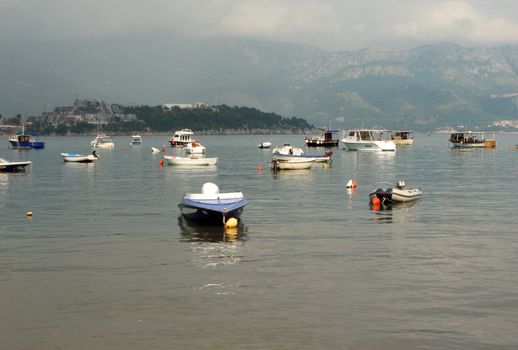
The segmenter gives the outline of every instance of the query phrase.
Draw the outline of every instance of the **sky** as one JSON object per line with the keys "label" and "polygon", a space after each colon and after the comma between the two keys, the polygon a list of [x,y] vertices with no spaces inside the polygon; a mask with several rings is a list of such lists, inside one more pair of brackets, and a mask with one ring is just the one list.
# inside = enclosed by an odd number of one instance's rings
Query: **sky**
{"label": "sky", "polygon": [[96,38],[126,36],[172,31],[203,38],[220,37],[233,37],[301,43],[332,51],[354,50],[362,48],[406,49],[426,44],[442,42],[453,42],[466,46],[495,46],[503,44],[518,44],[518,0],[305,0],[101,0],[0,0],[0,39],[17,40],[25,38],[66,39]]}

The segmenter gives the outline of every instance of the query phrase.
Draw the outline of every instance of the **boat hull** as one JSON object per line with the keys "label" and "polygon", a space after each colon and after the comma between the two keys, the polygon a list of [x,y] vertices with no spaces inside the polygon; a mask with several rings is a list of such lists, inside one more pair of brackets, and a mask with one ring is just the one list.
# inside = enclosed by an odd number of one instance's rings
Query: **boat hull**
{"label": "boat hull", "polygon": [[272,143],[270,142],[263,142],[257,146],[259,147],[257,148],[264,149],[269,149],[271,147]]}
{"label": "boat hull", "polygon": [[347,149],[353,151],[364,151],[379,152],[386,151],[390,152],[396,150],[396,146],[394,142],[390,141],[348,141],[346,139],[342,140],[342,141]]}
{"label": "boat hull", "polygon": [[33,162],[30,161],[25,161],[21,162],[14,162],[0,163],[0,172],[10,173],[23,172],[27,169],[25,168]]}
{"label": "boat hull", "polygon": [[287,160],[279,159],[273,159],[271,163],[270,163],[273,170],[295,170],[310,169],[315,161],[314,159],[291,159]]}
{"label": "boat hull", "polygon": [[385,190],[378,189],[370,193],[368,197],[372,200],[376,196],[382,203],[387,205],[399,203],[405,203],[415,201],[422,197],[422,193],[420,189],[405,189],[389,188]]}
{"label": "boat hull", "polygon": [[308,139],[304,142],[306,142],[306,146],[311,147],[337,147],[339,143],[339,140],[329,140],[331,141],[317,140]]}
{"label": "boat hull", "polygon": [[246,199],[241,196],[238,198],[225,198],[223,193],[222,198],[200,199],[189,199],[189,196],[201,196],[199,195],[188,194],[178,206],[183,217],[192,222],[208,225],[224,225],[228,219],[233,218],[238,219],[240,218],[244,208],[248,203]]}
{"label": "boat hull", "polygon": [[198,166],[206,166],[215,165],[217,162],[218,158],[188,158],[182,157],[168,156],[164,156],[169,165],[175,165]]}
{"label": "boat hull", "polygon": [[43,149],[45,144],[43,141],[35,141],[25,142],[21,142],[10,140],[9,143],[10,143],[12,148],[19,149]]}
{"label": "boat hull", "polygon": [[96,161],[97,159],[98,158],[93,155],[86,155],[74,154],[62,153],[61,155],[63,158],[65,162],[87,163],[90,163]]}
{"label": "boat hull", "polygon": [[496,146],[496,142],[492,140],[484,140],[486,141],[478,142],[470,142],[472,143],[466,142],[454,142],[450,141],[452,144],[453,148],[495,148]]}

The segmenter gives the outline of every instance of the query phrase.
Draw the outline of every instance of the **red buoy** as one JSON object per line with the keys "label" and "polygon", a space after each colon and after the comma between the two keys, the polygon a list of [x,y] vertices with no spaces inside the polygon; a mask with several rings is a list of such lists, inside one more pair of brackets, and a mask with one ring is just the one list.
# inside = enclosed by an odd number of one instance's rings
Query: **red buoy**
{"label": "red buoy", "polygon": [[262,172],[262,166],[263,165],[259,164],[257,170],[258,172]]}
{"label": "red buoy", "polygon": [[164,161],[162,160],[161,159],[159,163],[161,168],[162,167],[164,166]]}
{"label": "red buoy", "polygon": [[372,206],[380,206],[381,202],[379,198],[377,197],[373,197],[371,201]]}
{"label": "red buoy", "polygon": [[162,153],[165,153],[166,151],[164,146],[162,149]]}

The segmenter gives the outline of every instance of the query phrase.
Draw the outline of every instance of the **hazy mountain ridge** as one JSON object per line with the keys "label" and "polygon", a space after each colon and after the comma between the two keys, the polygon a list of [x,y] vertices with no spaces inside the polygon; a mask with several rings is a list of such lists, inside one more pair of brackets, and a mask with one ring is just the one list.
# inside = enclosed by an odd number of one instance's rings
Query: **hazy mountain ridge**
{"label": "hazy mountain ridge", "polygon": [[427,128],[463,124],[483,126],[493,120],[518,118],[518,47],[506,46],[491,48],[466,48],[453,44],[430,45],[403,51],[385,51],[369,49],[345,52],[327,52],[304,45],[230,39],[209,40],[191,39],[171,34],[162,36],[55,42],[0,43],[0,113],[6,115],[18,113],[33,114],[43,111],[45,106],[69,105],[76,96],[93,97],[120,104],[206,103],[250,106],[288,116],[303,117],[315,125],[352,126],[369,126]]}

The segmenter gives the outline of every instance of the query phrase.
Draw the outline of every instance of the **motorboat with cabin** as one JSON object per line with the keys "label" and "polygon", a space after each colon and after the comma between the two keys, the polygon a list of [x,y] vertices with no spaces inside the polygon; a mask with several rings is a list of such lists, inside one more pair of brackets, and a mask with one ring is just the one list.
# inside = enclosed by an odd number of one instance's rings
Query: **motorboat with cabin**
{"label": "motorboat with cabin", "polygon": [[201,189],[201,193],[186,193],[182,201],[177,205],[180,209],[182,216],[188,220],[199,224],[216,225],[220,225],[224,226],[231,218],[239,220],[244,208],[248,203],[241,191],[221,193],[218,186],[213,183],[208,182],[203,184]]}
{"label": "motorboat with cabin", "polygon": [[0,172],[24,172],[27,166],[31,165],[33,163],[30,161],[9,161],[5,159],[1,158],[0,159]]}
{"label": "motorboat with cabin", "polygon": [[106,135],[98,134],[95,139],[91,141],[91,147],[93,148],[108,149],[112,149],[115,147],[114,143],[110,137]]}
{"label": "motorboat with cabin", "polygon": [[392,135],[392,139],[396,145],[412,145],[414,141],[414,137],[412,136],[413,132],[414,131],[391,131]]}
{"label": "motorboat with cabin", "polygon": [[346,135],[342,140],[346,148],[353,151],[359,151],[392,152],[396,150],[396,145],[393,140],[390,139],[390,132],[386,130],[368,129],[357,129],[355,130],[349,130]]}
{"label": "motorboat with cabin", "polygon": [[395,187],[383,189],[379,188],[373,191],[369,195],[372,204],[374,198],[377,198],[381,204],[385,205],[389,205],[399,203],[411,202],[420,199],[422,196],[422,191],[418,188],[412,188],[410,189],[406,188],[405,180],[400,180]]}
{"label": "motorboat with cabin", "polygon": [[207,148],[198,142],[193,140],[185,146],[185,152],[189,154],[205,154]]}
{"label": "motorboat with cabin", "polygon": [[486,138],[486,132],[479,132],[467,131],[463,132],[452,132],[448,141],[451,143],[454,148],[495,148],[497,144],[495,134],[493,133],[493,139]]}
{"label": "motorboat with cabin", "polygon": [[272,154],[274,155],[295,156],[300,156],[304,154],[304,150],[301,148],[292,146],[291,144],[286,143],[281,147],[277,147],[272,150]]}
{"label": "motorboat with cabin", "polygon": [[339,132],[339,130],[335,130],[327,129],[321,135],[314,137],[306,137],[305,139],[305,143],[307,147],[334,147],[338,146],[339,142],[339,139],[335,138],[333,138],[333,135]]}
{"label": "motorboat with cabin", "polygon": [[193,133],[191,129],[182,129],[175,132],[173,136],[169,141],[172,148],[173,147],[184,147],[186,146],[193,141],[192,138]]}
{"label": "motorboat with cabin", "polygon": [[25,131],[24,125],[22,125],[22,129],[21,133],[17,133],[9,138],[9,142],[12,148],[19,149],[43,149],[46,142],[37,140],[38,133],[34,132]]}
{"label": "motorboat with cabin", "polygon": [[141,135],[132,135],[131,145],[141,145],[142,143],[142,139]]}

